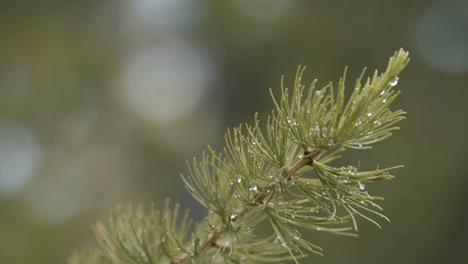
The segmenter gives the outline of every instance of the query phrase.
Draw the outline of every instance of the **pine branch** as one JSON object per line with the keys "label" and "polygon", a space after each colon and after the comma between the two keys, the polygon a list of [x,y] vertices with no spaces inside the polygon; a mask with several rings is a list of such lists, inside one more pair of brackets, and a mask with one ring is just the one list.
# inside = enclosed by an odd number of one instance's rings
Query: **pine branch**
{"label": "pine branch", "polygon": [[[207,218],[193,226],[188,211],[179,217],[179,204],[172,207],[167,200],[162,211],[151,209],[148,213],[141,208],[116,209],[110,218],[106,227],[98,221],[94,230],[100,250],[80,252],[70,258],[69,263],[168,263],[173,264],[196,263],[266,263],[292,260],[296,262],[309,254],[321,254],[321,248],[301,236],[306,229],[354,236],[357,228],[357,215],[381,227],[376,218],[387,220],[377,202],[383,198],[370,195],[364,186],[375,181],[393,179],[391,171],[402,166],[364,171],[352,165],[344,167],[333,167],[329,163],[340,158],[339,154],[349,148],[361,149],[370,148],[376,143],[389,137],[397,129],[396,124],[404,118],[405,113],[400,110],[392,111],[388,108],[401,92],[393,90],[397,83],[399,74],[409,62],[408,53],[401,49],[391,57],[386,70],[380,74],[376,71],[362,83],[365,70],[356,81],[351,95],[346,101],[345,94],[346,70],[336,86],[332,83],[320,89],[315,89],[316,79],[307,87],[301,82],[305,67],[299,67],[291,90],[282,85],[279,99],[270,91],[275,109],[268,118],[263,129],[257,114],[252,125],[246,124],[227,130],[225,148],[219,153],[209,147],[202,157],[188,162],[188,175],[181,175],[186,188],[193,197],[208,210]],[[260,225],[269,227],[269,235],[262,235],[254,229]]]}

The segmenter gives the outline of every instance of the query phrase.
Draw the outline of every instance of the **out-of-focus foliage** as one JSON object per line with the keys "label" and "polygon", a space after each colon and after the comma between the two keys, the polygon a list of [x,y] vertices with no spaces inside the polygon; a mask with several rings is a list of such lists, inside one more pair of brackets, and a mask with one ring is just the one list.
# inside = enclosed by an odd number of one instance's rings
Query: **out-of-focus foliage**
{"label": "out-of-focus foliage", "polygon": [[[326,257],[310,259],[324,263],[465,263],[467,259],[463,249],[467,248],[466,208],[468,197],[464,189],[467,179],[466,152],[468,125],[465,121],[468,110],[466,33],[462,30],[468,16],[466,1],[290,1],[138,0],[122,2],[81,1],[58,3],[11,1],[3,3],[0,9],[0,200],[0,263],[62,263],[70,253],[70,249],[90,246],[95,242],[89,235],[89,224],[105,216],[108,209],[120,202],[155,203],[161,207],[163,197],[168,196],[190,208],[195,219],[203,218],[203,210],[180,188],[183,184],[179,177],[183,161],[198,154],[207,142],[219,149],[225,127],[249,121],[253,112],[267,113],[272,106],[265,90],[278,85],[278,75],[293,76],[297,64],[307,65],[309,75],[322,80],[336,80],[345,65],[350,65],[347,76],[359,76],[358,69],[367,66],[371,69],[384,67],[381,59],[397,48],[404,47],[412,53],[412,65],[402,76],[403,95],[394,104],[408,111],[408,119],[402,123],[404,130],[394,136],[391,142],[383,142],[370,152],[348,152],[343,157],[349,161],[361,160],[360,168],[367,170],[382,159],[381,168],[397,164],[406,164],[392,183],[366,187],[385,197],[385,214],[393,220],[378,230],[360,221],[360,239],[314,235],[313,241],[320,241]],[[319,81],[318,88],[327,85]]]}

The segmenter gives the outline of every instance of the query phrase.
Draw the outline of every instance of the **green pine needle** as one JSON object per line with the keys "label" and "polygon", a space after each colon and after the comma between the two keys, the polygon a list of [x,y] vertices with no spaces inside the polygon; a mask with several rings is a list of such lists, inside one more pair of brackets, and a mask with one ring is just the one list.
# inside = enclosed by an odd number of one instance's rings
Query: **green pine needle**
{"label": "green pine needle", "polygon": [[[229,129],[225,136],[226,143],[221,155],[211,149],[200,158],[188,163],[188,175],[181,175],[186,188],[193,197],[208,210],[207,217],[193,226],[187,211],[181,215],[179,205],[171,206],[168,200],[162,210],[151,209],[147,212],[141,207],[116,208],[106,225],[99,222],[94,229],[99,248],[76,253],[69,259],[69,264],[86,263],[143,263],[147,264],[160,263],[176,264],[193,263],[267,263],[291,260],[297,262],[309,254],[322,254],[322,249],[301,235],[308,230],[351,236],[356,236],[358,217],[365,219],[380,227],[380,219],[387,221],[378,202],[382,198],[366,192],[366,185],[376,181],[393,179],[391,171],[402,166],[364,171],[352,165],[337,167],[328,164],[340,158],[340,153],[349,148],[361,149],[370,148],[376,143],[389,137],[399,127],[395,125],[406,117],[402,110],[390,110],[390,106],[401,92],[395,90],[401,72],[409,62],[408,53],[400,49],[390,59],[386,70],[382,74],[375,71],[371,77],[364,78],[365,69],[354,84],[349,98],[345,98],[346,70],[336,85],[332,83],[322,88],[316,88],[317,80],[306,86],[301,81],[306,67],[300,66],[297,71],[293,88],[289,89],[282,84],[279,98],[270,90],[275,109],[263,125],[256,114],[252,125],[248,124]],[[256,232],[258,226],[269,228],[270,233]]]}

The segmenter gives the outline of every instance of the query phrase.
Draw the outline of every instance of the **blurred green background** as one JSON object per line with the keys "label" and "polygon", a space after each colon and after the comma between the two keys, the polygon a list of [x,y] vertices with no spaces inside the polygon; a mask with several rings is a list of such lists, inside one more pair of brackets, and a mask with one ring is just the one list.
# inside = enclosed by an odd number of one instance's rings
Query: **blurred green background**
{"label": "blurred green background", "polygon": [[352,83],[363,67],[384,70],[388,57],[401,46],[410,51],[412,61],[402,75],[398,86],[403,92],[393,107],[407,110],[408,118],[400,125],[403,129],[371,151],[349,153],[343,162],[353,164],[360,160],[363,167],[404,165],[394,181],[367,186],[371,192],[384,196],[385,213],[393,222],[383,224],[382,231],[361,219],[360,238],[349,238],[311,232],[310,239],[324,248],[325,257],[311,256],[306,263],[468,263],[468,228],[465,223],[468,216],[467,116],[468,112],[468,1],[408,1],[242,0],[230,1],[208,0],[135,0],[131,1],[64,1],[59,4],[45,1],[3,1],[0,7],[0,263],[64,263],[72,249],[94,244],[89,227],[97,219],[105,219],[109,209],[118,202],[159,203],[167,196],[192,209],[195,219],[201,219],[205,212],[186,192],[178,175],[185,170],[185,160],[200,154],[207,144],[221,148],[225,127],[251,121],[254,112],[269,113],[272,108],[267,88],[279,89],[281,75],[285,74],[289,85],[298,64],[307,65],[306,78],[319,78],[319,85],[338,79],[346,65],[350,66],[348,82]]}

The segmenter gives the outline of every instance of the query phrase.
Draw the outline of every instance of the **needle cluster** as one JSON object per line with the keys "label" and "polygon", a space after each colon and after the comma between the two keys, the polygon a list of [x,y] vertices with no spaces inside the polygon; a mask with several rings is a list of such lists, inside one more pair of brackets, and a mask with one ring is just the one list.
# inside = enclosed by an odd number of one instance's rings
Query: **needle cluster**
{"label": "needle cluster", "polygon": [[331,165],[347,148],[360,149],[370,148],[374,144],[389,137],[398,128],[395,124],[404,119],[405,113],[400,110],[393,111],[389,108],[400,92],[394,89],[398,82],[400,73],[409,61],[407,52],[399,50],[389,60],[386,70],[382,74],[376,71],[369,77],[365,77],[365,69],[355,82],[350,97],[346,99],[345,90],[346,70],[337,84],[331,83],[322,88],[316,88],[317,79],[307,86],[301,82],[305,68],[299,66],[292,89],[282,86],[278,97],[270,89],[274,110],[263,125],[256,114],[252,125],[246,124],[227,130],[224,149],[218,152],[209,147],[200,157],[188,162],[188,173],[181,176],[186,188],[193,197],[208,210],[206,218],[194,225],[187,211],[180,213],[179,205],[171,206],[168,200],[162,210],[126,207],[116,209],[105,225],[98,221],[94,229],[99,248],[74,254],[69,260],[69,264],[88,263],[164,263],[173,264],[196,263],[272,263],[292,260],[296,262],[309,254],[322,254],[321,248],[301,235],[309,230],[354,236],[357,229],[357,217],[361,217],[380,227],[379,220],[388,220],[377,202],[383,198],[370,194],[365,187],[372,182],[394,178],[391,172],[395,167],[363,171],[354,165],[336,167]]}

